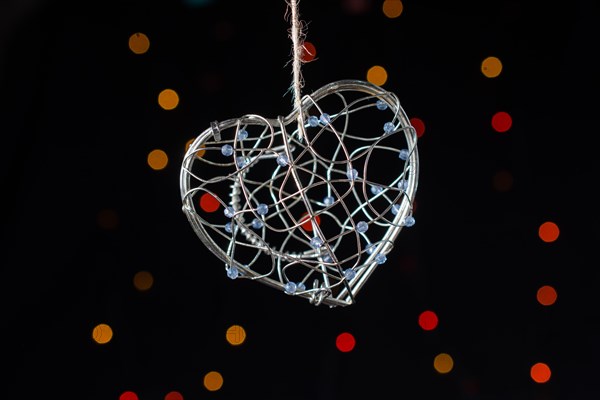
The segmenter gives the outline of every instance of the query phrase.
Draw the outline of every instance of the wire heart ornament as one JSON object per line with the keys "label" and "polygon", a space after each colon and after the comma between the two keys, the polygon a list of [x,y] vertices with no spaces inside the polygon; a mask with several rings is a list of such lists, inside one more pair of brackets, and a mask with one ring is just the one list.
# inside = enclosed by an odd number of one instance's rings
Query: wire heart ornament
{"label": "wire heart ornament", "polygon": [[401,230],[414,224],[413,209],[418,180],[419,165],[416,132],[395,94],[371,83],[357,80],[344,80],[331,83],[302,98],[300,105],[290,115],[273,119],[251,114],[221,122],[214,122],[191,143],[184,156],[180,172],[180,188],[183,211],[202,243],[223,262],[228,277],[254,280],[293,296],[307,299],[314,305],[345,306],[355,303],[356,296],[376,269],[385,263]]}

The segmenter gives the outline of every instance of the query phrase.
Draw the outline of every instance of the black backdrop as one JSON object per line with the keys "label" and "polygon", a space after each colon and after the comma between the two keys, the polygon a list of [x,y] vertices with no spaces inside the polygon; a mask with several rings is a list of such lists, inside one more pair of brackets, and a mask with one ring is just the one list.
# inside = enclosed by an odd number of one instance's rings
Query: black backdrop
{"label": "black backdrop", "polygon": [[[161,399],[171,390],[181,391],[185,399],[251,397],[296,399],[377,397],[471,399],[591,399],[600,394],[595,380],[599,370],[598,276],[595,249],[599,223],[596,198],[597,74],[594,70],[599,6],[591,0],[566,3],[511,1],[477,4],[422,1],[404,3],[404,14],[392,21],[381,14],[379,1],[365,1],[363,11],[353,12],[349,1],[300,1],[300,11],[308,39],[317,46],[317,59],[303,66],[306,94],[336,79],[365,79],[367,69],[376,64],[385,66],[389,75],[384,87],[398,95],[407,114],[424,120],[426,129],[419,142],[420,174],[415,227],[404,231],[384,270],[376,272],[350,308],[316,307],[253,282],[228,280],[220,263],[199,242],[180,209],[179,168],[186,142],[207,128],[210,122],[252,113],[271,117],[290,113],[291,53],[285,2],[214,1],[195,6],[176,1],[75,3],[34,0],[5,2],[0,8],[0,63],[2,147],[2,290],[5,379],[1,398],[39,398],[116,399],[124,390],[134,390],[142,399]],[[242,324],[248,332],[248,341],[237,349],[225,344],[224,331],[231,324]],[[91,329],[100,322],[110,323],[116,334],[110,345],[99,346],[91,341]],[[478,67],[489,54],[501,58],[504,69],[497,79],[484,78]],[[490,128],[491,115],[503,109],[514,117],[511,131],[499,135]],[[165,171],[152,171],[145,162],[149,150],[163,148],[171,158]],[[540,360],[549,364],[554,374],[548,384],[536,384],[529,376],[529,367]],[[175,88],[182,102],[175,110],[165,111],[156,104],[159,90]],[[126,42],[135,31],[149,35],[150,51],[142,56],[131,53]],[[150,270],[156,281],[151,291],[142,294],[133,289],[132,276],[140,270]],[[562,229],[557,243],[544,243],[537,237],[538,226],[549,219]],[[535,300],[536,290],[546,283],[558,289],[557,304],[542,308]],[[416,323],[420,311],[434,309],[441,321],[436,331],[424,332]],[[224,387],[214,394],[202,388],[202,377],[211,369],[222,372]],[[432,357],[445,351],[454,358],[454,369],[444,376],[435,372]],[[358,342],[351,354],[335,349],[335,336],[348,330]],[[494,190],[493,179],[497,171],[509,171],[514,181],[508,192]],[[117,212],[117,228],[103,229],[97,217],[104,209]]]}

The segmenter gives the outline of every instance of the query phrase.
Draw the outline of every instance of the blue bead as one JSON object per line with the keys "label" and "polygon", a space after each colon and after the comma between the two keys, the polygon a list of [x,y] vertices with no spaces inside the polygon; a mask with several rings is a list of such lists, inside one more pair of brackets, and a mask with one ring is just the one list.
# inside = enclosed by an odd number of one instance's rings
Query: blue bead
{"label": "blue bead", "polygon": [[347,171],[347,176],[349,180],[355,180],[358,176],[358,171],[356,169],[352,169]]}
{"label": "blue bead", "polygon": [[330,114],[324,113],[320,116],[320,122],[324,124],[327,124],[331,122]]}
{"label": "blue bead", "polygon": [[356,224],[356,229],[359,233],[363,233],[367,231],[369,227],[367,222],[363,221],[361,221]]}
{"label": "blue bead", "polygon": [[333,204],[335,200],[333,196],[326,196],[323,200],[323,204],[324,202],[325,206],[329,206]]}
{"label": "blue bead", "polygon": [[405,179],[401,179],[398,183],[398,185],[397,185],[400,190],[405,191],[408,187],[408,181]]}
{"label": "blue bead", "polygon": [[259,229],[263,227],[263,221],[257,218],[254,218],[252,222],[252,227],[255,229]]}
{"label": "blue bead", "polygon": [[295,293],[297,289],[297,285],[293,282],[287,282],[284,286],[284,290],[285,292],[290,294]]}
{"label": "blue bead", "polygon": [[390,133],[394,131],[395,129],[395,125],[392,123],[394,122],[386,122],[383,127],[385,133]]}
{"label": "blue bead", "polygon": [[414,217],[410,216],[407,216],[403,224],[404,226],[409,227],[413,226],[414,225],[416,221],[415,221]]}
{"label": "blue bead", "polygon": [[399,158],[403,160],[407,160],[409,156],[409,153],[407,149],[403,149],[399,151]]}
{"label": "blue bead", "polygon": [[236,279],[239,275],[239,270],[234,266],[232,266],[227,269],[227,276],[231,279]]}
{"label": "blue bead", "polygon": [[248,133],[245,129],[241,129],[243,130],[238,131],[238,141],[242,141],[248,138]]}
{"label": "blue bead", "polygon": [[381,193],[383,191],[383,187],[382,187],[378,185],[372,185],[371,188],[371,193],[375,195]]}
{"label": "blue bead", "polygon": [[367,245],[366,250],[367,254],[371,254],[376,250],[376,246],[373,244],[371,243]]}
{"label": "blue bead", "polygon": [[310,116],[308,119],[308,123],[310,127],[317,127],[319,124],[319,118],[315,116]]}
{"label": "blue bead", "polygon": [[233,217],[235,212],[233,207],[231,206],[227,206],[224,211],[224,215],[229,218],[231,218]]}
{"label": "blue bead", "polygon": [[234,150],[232,146],[228,144],[224,144],[221,149],[221,153],[225,156],[230,156],[233,154]]}
{"label": "blue bead", "polygon": [[382,254],[378,254],[375,258],[375,262],[380,265],[386,262],[387,260],[387,259],[386,255]]}
{"label": "blue bead", "polygon": [[353,269],[350,268],[343,271],[344,277],[349,281],[353,279],[356,275],[356,271]]}
{"label": "blue bead", "polygon": [[310,241],[310,243],[311,247],[316,248],[320,248],[323,244],[323,240],[319,237],[313,237]]}
{"label": "blue bead", "polygon": [[400,205],[399,204],[395,204],[393,205],[391,210],[392,214],[397,215],[399,213],[400,209]]}
{"label": "blue bead", "polygon": [[298,282],[296,285],[297,292],[298,291],[302,291],[306,289],[306,287],[304,283],[302,282]]}
{"label": "blue bead", "polygon": [[387,103],[385,101],[381,100],[377,100],[376,105],[377,109],[382,110],[386,110],[388,107]]}
{"label": "blue bead", "polygon": [[276,160],[278,165],[282,167],[288,166],[289,160],[287,156],[288,155],[283,154],[279,154]]}
{"label": "blue bead", "polygon": [[243,156],[240,156],[236,158],[236,163],[238,167],[239,168],[243,168],[248,164],[248,160],[247,158]]}
{"label": "blue bead", "polygon": [[229,233],[233,232],[232,231],[232,224],[231,222],[227,222],[224,227],[225,231]]}
{"label": "blue bead", "polygon": [[256,210],[259,215],[266,215],[268,212],[268,207],[266,204],[262,203],[258,205],[257,210]]}

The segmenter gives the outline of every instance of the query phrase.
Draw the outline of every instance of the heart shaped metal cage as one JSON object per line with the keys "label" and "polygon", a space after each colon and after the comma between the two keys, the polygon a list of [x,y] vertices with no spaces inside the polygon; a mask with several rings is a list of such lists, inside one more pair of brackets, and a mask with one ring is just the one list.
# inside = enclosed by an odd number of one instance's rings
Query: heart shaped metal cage
{"label": "heart shaped metal cage", "polygon": [[302,108],[285,117],[269,119],[256,115],[247,115],[221,122],[214,122],[190,144],[183,159],[180,176],[180,187],[184,213],[203,244],[223,262],[228,277],[255,280],[291,295],[306,298],[314,305],[346,306],[354,303],[357,294],[374,271],[385,263],[400,230],[415,223],[412,213],[417,186],[419,165],[416,134],[396,95],[368,82],[353,80],[343,80],[331,83],[302,98]]}

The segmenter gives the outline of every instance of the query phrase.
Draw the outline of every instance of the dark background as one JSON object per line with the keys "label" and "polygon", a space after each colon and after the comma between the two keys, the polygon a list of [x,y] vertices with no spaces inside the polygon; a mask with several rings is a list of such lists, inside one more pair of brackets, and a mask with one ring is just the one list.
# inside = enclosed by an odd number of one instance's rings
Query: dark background
{"label": "dark background", "polygon": [[[178,1],[127,1],[83,2],[15,0],[0,4],[0,122],[2,129],[2,359],[5,369],[0,398],[116,399],[125,389],[137,392],[141,400],[160,399],[175,389],[187,399],[248,397],[269,399],[416,398],[474,399],[590,399],[600,397],[598,285],[597,141],[598,129],[598,2],[587,0],[567,2],[507,1],[469,3],[406,1],[401,17],[387,20],[381,12],[381,1],[366,1],[360,12],[349,6],[361,1],[300,1],[300,11],[308,39],[317,46],[317,59],[303,66],[306,94],[339,79],[365,79],[369,67],[383,64],[390,75],[383,87],[397,94],[408,116],[421,118],[427,127],[419,142],[420,173],[415,226],[402,231],[384,269],[373,275],[352,306],[340,308],[317,307],[257,283],[228,279],[220,262],[202,246],[180,209],[179,170],[186,142],[206,129],[210,123],[251,113],[272,117],[290,113],[291,51],[284,1],[213,1],[201,6]],[[249,336],[242,347],[230,347],[224,340],[225,329],[234,323],[244,326]],[[499,78],[486,79],[479,70],[481,61],[489,55],[500,57],[504,68]],[[116,332],[112,343],[100,347],[91,340],[92,327],[105,321]],[[150,52],[139,56],[128,50],[129,35],[140,31],[150,36]],[[157,95],[164,88],[176,89],[182,102],[175,110],[165,111],[157,105]],[[543,243],[536,234],[541,222],[555,221],[562,231],[556,243]],[[146,155],[156,147],[166,151],[170,159],[166,170],[152,171],[146,163]],[[540,360],[552,367],[552,379],[539,385],[529,377],[529,367]],[[544,308],[535,299],[536,290],[547,283],[558,290],[558,303]],[[131,279],[139,270],[151,271],[156,282],[149,292],[136,292]],[[211,369],[223,373],[224,388],[212,394],[202,387],[202,377]],[[506,110],[513,118],[513,128],[502,134],[491,129],[491,115]],[[452,355],[455,365],[448,375],[437,374],[431,362],[440,351]],[[429,308],[441,318],[437,329],[426,333],[417,324],[418,315]],[[350,354],[337,351],[334,340],[340,332],[352,332],[358,343]],[[499,171],[507,171],[514,181],[509,191],[497,191],[492,182]],[[99,214],[108,210],[118,217],[116,228],[107,229],[97,222]]]}

